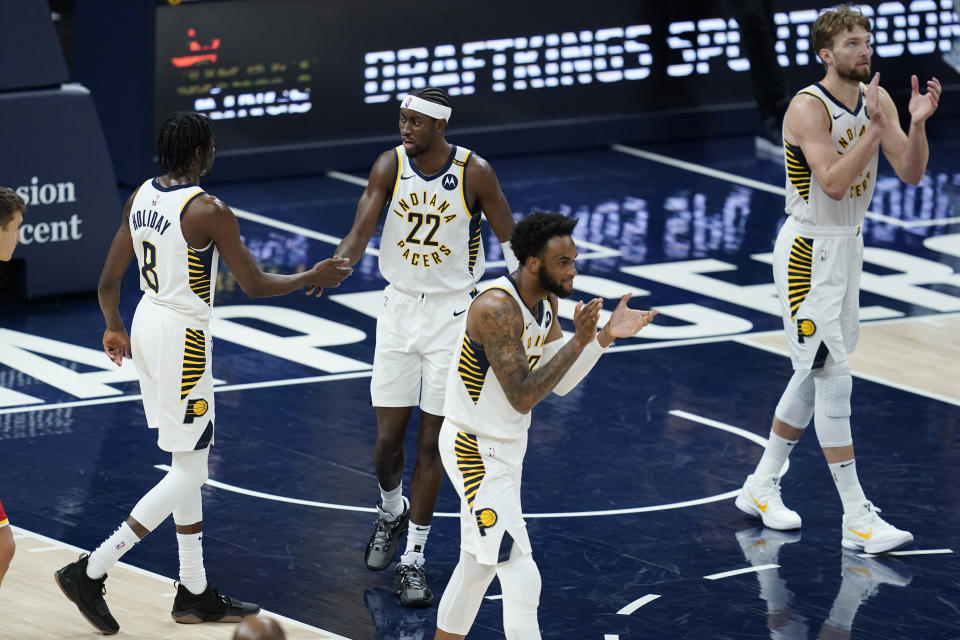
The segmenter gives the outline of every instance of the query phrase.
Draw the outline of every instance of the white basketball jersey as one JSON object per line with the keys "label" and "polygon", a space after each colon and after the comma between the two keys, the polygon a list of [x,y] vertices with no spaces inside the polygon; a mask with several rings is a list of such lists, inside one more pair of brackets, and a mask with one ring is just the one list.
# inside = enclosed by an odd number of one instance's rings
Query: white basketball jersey
{"label": "white basketball jersey", "polygon": [[[875,188],[879,152],[875,152],[868,164],[841,200],[835,200],[826,194],[817,182],[799,146],[785,142],[786,184],[786,213],[801,223],[826,227],[854,227],[862,224]],[[843,155],[854,147],[870,125],[870,119],[866,111],[864,94],[868,87],[862,83],[857,108],[852,112],[835,98],[817,82],[798,92],[814,96],[822,102],[830,120],[830,134],[838,154]]]}
{"label": "white basketball jersey", "polygon": [[[448,373],[444,410],[444,415],[461,430],[471,434],[504,440],[511,440],[523,437],[529,427],[531,419],[529,412],[521,414],[512,407],[488,361],[483,347],[473,342],[467,333],[465,320],[458,341],[457,356]],[[553,311],[547,298],[541,299],[536,318],[523,302],[511,277],[507,274],[494,281],[483,290],[500,289],[512,296],[521,310],[524,326],[522,341],[531,369],[535,368],[542,356],[545,341],[553,320]]]}
{"label": "white basketball jersey", "polygon": [[407,156],[402,146],[395,148],[398,162],[398,172],[383,228],[379,259],[380,273],[389,282],[404,292],[429,294],[471,292],[484,272],[484,254],[480,236],[480,211],[472,216],[465,201],[464,188],[465,170],[471,151],[454,145],[446,166],[431,177],[422,174]]}
{"label": "white basketball jersey", "polygon": [[140,284],[144,295],[157,305],[204,323],[208,321],[210,316],[218,265],[218,251],[212,241],[204,250],[190,247],[183,236],[180,224],[181,216],[190,202],[205,192],[199,186],[191,184],[162,187],[155,178],[143,183],[134,197],[129,216],[129,226],[140,271]]}

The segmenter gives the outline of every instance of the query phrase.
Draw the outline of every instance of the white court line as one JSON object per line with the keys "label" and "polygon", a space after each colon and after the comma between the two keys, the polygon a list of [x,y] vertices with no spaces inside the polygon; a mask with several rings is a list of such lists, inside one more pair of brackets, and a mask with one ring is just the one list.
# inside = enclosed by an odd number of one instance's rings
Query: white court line
{"label": "white court line", "polygon": [[780,565],[776,564],[767,564],[763,565],[759,565],[736,570],[729,571],[703,576],[704,579],[711,580],[716,580],[747,573],[779,568]]}
{"label": "white court line", "polygon": [[495,595],[485,596],[485,599],[493,601],[498,600],[502,600],[504,595],[500,594],[499,595]]}
{"label": "white court line", "polygon": [[952,549],[930,549],[928,550],[919,550],[897,551],[888,552],[881,554],[861,553],[857,555],[860,557],[866,558],[890,556],[930,555],[939,554],[950,554],[954,553]]}
{"label": "white court line", "polygon": [[[373,374],[370,370],[355,372],[289,379],[215,386],[214,393],[252,389],[266,388],[342,380],[369,377]],[[0,415],[14,413],[49,410],[135,401],[143,397],[139,394],[134,395],[112,396],[76,401],[39,405],[29,405],[4,409],[0,409]]]}
{"label": "white court line", "polygon": [[[778,195],[785,195],[787,190],[783,187],[747,178],[734,174],[633,147],[614,143],[610,148],[615,151],[707,176],[759,190]],[[903,228],[911,228],[927,226],[937,226],[956,222],[960,222],[960,217],[907,221],[868,211],[866,217]]]}
{"label": "white court line", "polygon": [[[710,497],[669,504],[641,507],[596,511],[541,513],[524,513],[523,518],[557,518],[620,515],[674,509],[724,500],[736,497],[741,491],[738,489]],[[364,507],[308,500],[277,495],[244,488],[209,479],[204,484],[222,490],[267,500],[313,507],[358,512],[375,513],[376,509],[372,507]],[[460,518],[460,512],[434,512],[433,517]],[[170,471],[170,465],[158,464],[153,467],[163,471]]]}
{"label": "white court line", "polygon": [[[291,618],[263,609],[260,612],[274,618],[283,625],[292,626],[321,635],[323,640],[350,640],[350,639]],[[24,538],[32,538],[46,543],[51,547],[73,551],[78,554],[87,552],[80,548],[52,538],[47,537],[19,527],[11,526],[11,530],[15,533],[15,537]],[[174,583],[173,579],[140,568],[123,562],[115,563],[138,574],[170,584]]]}
{"label": "white court line", "polygon": [[738,427],[730,425],[717,421],[680,410],[670,410],[668,414],[715,428],[733,433],[758,444],[765,447],[767,443],[767,439],[759,435]]}
{"label": "white court line", "polygon": [[727,172],[714,169],[690,162],[620,144],[612,144],[611,148],[616,151],[703,175],[778,195],[785,195],[785,188],[740,176]]}
{"label": "white court line", "polygon": [[[524,513],[523,518],[559,518],[621,515],[670,510],[721,501],[734,498],[740,493],[740,487],[725,493],[698,499],[659,505],[618,509],[572,512],[534,513]],[[214,488],[262,499],[305,506],[357,512],[374,513],[376,508],[322,502],[277,495],[244,488],[209,479],[205,483]],[[678,410],[670,410],[670,414],[743,437],[763,447],[766,443],[766,438],[737,427]],[[460,512],[436,512],[433,517],[460,518]],[[170,465],[153,465],[157,470],[170,471]],[[789,466],[789,460],[784,463],[781,474],[785,474]]]}
{"label": "white court line", "polygon": [[[231,492],[272,501],[306,506],[356,512],[376,513],[378,509],[371,507],[363,507],[307,500],[277,495],[243,488],[209,479],[204,483],[209,486]],[[455,513],[435,513],[434,516],[447,517],[459,517],[459,512]],[[154,465],[154,468],[167,472],[172,468],[168,464]]]}
{"label": "white court line", "polygon": [[655,600],[661,597],[659,594],[647,594],[620,609],[617,613],[619,615],[630,615],[638,609],[646,604]]}
{"label": "white court line", "polygon": [[345,173],[337,171],[329,171],[325,174],[331,178],[343,181],[366,188],[368,181],[367,179],[355,176]]}

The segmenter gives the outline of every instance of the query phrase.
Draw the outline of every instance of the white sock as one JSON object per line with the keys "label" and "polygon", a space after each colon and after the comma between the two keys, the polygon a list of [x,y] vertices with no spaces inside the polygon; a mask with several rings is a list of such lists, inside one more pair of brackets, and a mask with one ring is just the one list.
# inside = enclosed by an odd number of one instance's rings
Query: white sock
{"label": "white sock", "polygon": [[420,525],[410,522],[407,534],[407,539],[405,553],[401,556],[400,564],[417,564],[422,566],[425,563],[424,550],[431,527],[430,525]]}
{"label": "white sock", "polygon": [[92,579],[98,579],[106,574],[107,570],[111,567],[128,551],[137,543],[140,539],[127,523],[123,522],[118,529],[99,546],[89,557],[86,572],[87,576]]}
{"label": "white sock", "polygon": [[405,505],[404,504],[402,494],[402,481],[395,489],[387,491],[381,485],[380,490],[381,499],[380,506],[382,510],[390,514],[395,518],[402,514]]}
{"label": "white sock", "polygon": [[774,475],[779,476],[782,466],[793,450],[797,440],[790,441],[778,435],[771,431],[768,442],[766,446],[763,454],[756,468],[755,475],[759,477],[764,477]]}
{"label": "white sock", "polygon": [[202,532],[198,533],[184,534],[177,533],[180,569],[179,574],[179,580],[193,595],[200,595],[206,589],[207,585],[202,548]]}
{"label": "white sock", "polygon": [[848,515],[856,510],[867,500],[859,482],[854,458],[844,462],[829,464],[828,466],[835,481],[843,506],[844,515]]}

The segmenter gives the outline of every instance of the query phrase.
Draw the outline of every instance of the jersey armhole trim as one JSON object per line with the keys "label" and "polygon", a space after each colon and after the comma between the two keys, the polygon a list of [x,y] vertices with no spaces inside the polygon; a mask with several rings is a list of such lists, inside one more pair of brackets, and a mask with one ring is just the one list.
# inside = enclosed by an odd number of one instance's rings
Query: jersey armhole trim
{"label": "jersey armhole trim", "polygon": [[810,91],[805,90],[798,92],[804,94],[809,95],[818,99],[821,103],[826,111],[828,118],[828,122],[829,126],[828,131],[832,135],[832,128],[833,122],[832,113],[829,107],[824,99],[820,96]]}

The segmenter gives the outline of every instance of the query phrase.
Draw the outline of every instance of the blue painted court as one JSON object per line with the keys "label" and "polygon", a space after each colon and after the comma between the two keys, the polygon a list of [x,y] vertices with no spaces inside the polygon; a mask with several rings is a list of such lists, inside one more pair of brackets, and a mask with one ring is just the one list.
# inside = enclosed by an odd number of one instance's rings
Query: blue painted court
{"label": "blue painted court", "polygon": [[[660,309],[656,322],[635,339],[619,340],[576,392],[548,399],[534,410],[524,474],[524,500],[534,554],[543,577],[540,618],[544,639],[960,638],[960,396],[958,360],[934,365],[953,349],[960,324],[960,147],[952,121],[931,128],[932,158],[923,185],[905,187],[882,161],[876,196],[865,226],[862,361],[854,362],[853,428],[860,478],[866,492],[891,522],[914,533],[917,542],[897,557],[865,557],[840,550],[841,505],[813,433],[805,435],[784,478],[784,500],[804,517],[800,534],[766,530],[734,508],[733,497],[762,452],[774,407],[792,371],[778,340],[781,326],[769,258],[783,214],[783,166],[753,155],[753,139],[737,138],[644,147],[616,146],[562,154],[489,158],[517,219],[539,209],[578,217],[579,273],[573,298],[560,308],[564,326],[571,330],[573,301],[603,295],[611,311],[619,294],[633,291],[632,306]],[[376,427],[368,391],[380,278],[373,244],[351,278],[318,300],[298,294],[256,302],[245,297],[222,264],[216,297],[214,376],[218,379],[218,421],[204,506],[206,567],[211,580],[226,593],[351,639],[416,640],[433,638],[437,607],[414,611],[400,607],[392,591],[393,571],[366,571],[361,555],[373,525],[377,486],[371,459]],[[102,319],[95,298],[83,296],[2,306],[0,337],[0,494],[13,525],[83,548],[94,548],[160,478],[169,459],[146,428],[133,365],[114,368],[100,350]],[[262,266],[280,271],[300,270],[328,256],[350,228],[365,172],[215,186],[209,190],[235,209],[246,242]],[[428,580],[438,599],[458,557],[457,499],[445,480],[426,551]],[[178,574],[173,526],[169,519],[123,560],[166,577]],[[497,582],[492,584],[470,639],[503,638]],[[133,268],[124,283],[122,305],[128,325],[139,294]],[[495,241],[488,255],[487,278],[504,273]]]}

